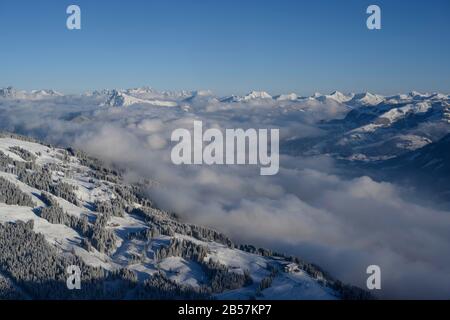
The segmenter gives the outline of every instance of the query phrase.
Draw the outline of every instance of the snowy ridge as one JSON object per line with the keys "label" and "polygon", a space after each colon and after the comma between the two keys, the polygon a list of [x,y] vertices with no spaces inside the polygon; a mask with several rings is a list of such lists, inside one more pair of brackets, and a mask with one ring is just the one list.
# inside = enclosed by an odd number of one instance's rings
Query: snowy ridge
{"label": "snowy ridge", "polygon": [[353,97],[349,102],[350,105],[359,106],[375,106],[383,102],[385,97],[367,92],[365,93],[357,94],[353,96]]}
{"label": "snowy ridge", "polygon": [[[405,94],[399,94],[386,97],[368,92],[360,93],[343,93],[339,91],[334,91],[329,94],[322,94],[317,92],[308,97],[303,97],[295,93],[272,95],[265,91],[252,91],[247,94],[242,96],[236,95],[221,97],[216,96],[209,90],[185,91],[161,91],[148,87],[140,87],[128,89],[108,89],[88,92],[80,96],[97,98],[101,100],[100,105],[117,107],[128,106],[135,104],[143,104],[174,107],[185,101],[189,101],[198,98],[210,98],[217,102],[230,103],[249,103],[254,104],[270,102],[290,102],[294,103],[307,102],[318,102],[323,103],[334,102],[350,106],[355,108],[359,107],[376,106],[383,104],[390,104],[413,103],[423,101],[449,101],[449,95],[441,93],[422,93],[415,91]],[[53,90],[33,90],[30,92],[15,90],[12,86],[5,88],[0,88],[0,99],[33,100],[66,97],[76,98],[78,95],[65,95]]]}
{"label": "snowy ridge", "polygon": [[220,99],[220,101],[225,102],[249,102],[261,100],[272,100],[273,98],[271,95],[264,91],[251,91],[251,92],[244,96],[236,96],[234,95]]}
{"label": "snowy ridge", "polygon": [[400,120],[412,114],[422,114],[427,112],[431,109],[431,105],[427,102],[420,102],[415,104],[409,104],[402,107],[397,108],[393,108],[379,116],[374,122],[356,129],[352,130],[352,132],[372,132],[378,129],[378,128],[387,127]]}
{"label": "snowy ridge", "polygon": [[344,103],[349,101],[353,99],[354,95],[353,93],[347,95],[342,93],[338,91],[335,91],[329,95],[326,96],[327,98],[336,100],[336,101],[340,103]]}
{"label": "snowy ridge", "polygon": [[113,90],[109,96],[108,96],[106,101],[103,105],[114,107],[126,107],[131,106],[137,104],[148,104],[158,106],[172,107],[176,107],[177,103],[170,101],[154,100],[156,99],[149,100],[137,98],[122,92],[116,91],[118,90]]}

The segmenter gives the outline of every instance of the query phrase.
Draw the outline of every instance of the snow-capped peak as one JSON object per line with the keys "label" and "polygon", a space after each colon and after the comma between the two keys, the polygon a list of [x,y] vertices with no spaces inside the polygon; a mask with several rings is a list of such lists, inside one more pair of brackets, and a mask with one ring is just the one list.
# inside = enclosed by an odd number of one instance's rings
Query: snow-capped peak
{"label": "snow-capped peak", "polygon": [[17,91],[12,87],[10,86],[6,88],[0,88],[0,96],[4,98],[14,98]]}
{"label": "snow-capped peak", "polygon": [[153,100],[155,99],[150,100],[146,100],[134,97],[121,91],[116,90],[112,90],[111,94],[107,97],[106,102],[101,105],[107,106],[118,107],[125,107],[137,104],[148,104],[160,106],[174,107],[178,104],[172,101]]}
{"label": "snow-capped peak", "polygon": [[43,89],[39,90],[33,90],[31,91],[31,95],[36,98],[46,97],[59,96],[63,96],[63,94],[51,89]]}
{"label": "snow-capped peak", "polygon": [[255,100],[270,99],[274,99],[271,95],[264,91],[251,91],[251,92],[244,96],[239,96],[233,95],[220,99],[221,102],[249,102]]}
{"label": "snow-capped peak", "polygon": [[369,92],[365,92],[367,93],[363,93],[357,94],[348,102],[353,105],[364,106],[375,106],[379,104],[384,101],[384,97],[380,95],[373,94]]}
{"label": "snow-capped peak", "polygon": [[[5,165],[0,165],[0,185],[2,192],[0,199],[0,234],[3,246],[0,251],[0,260],[11,262],[2,265],[8,273],[8,279],[0,272],[0,280],[4,288],[5,280],[11,280],[20,298],[48,299],[55,279],[63,278],[65,270],[64,266],[76,261],[83,264],[83,274],[103,282],[104,290],[94,291],[96,299],[142,299],[147,298],[183,299],[197,297],[203,299],[230,299],[237,300],[252,299],[257,296],[267,299],[330,299],[371,297],[368,293],[358,288],[340,283],[319,268],[300,259],[274,254],[269,250],[248,245],[237,247],[226,235],[202,226],[180,222],[171,215],[154,207],[137,186],[128,184],[125,177],[102,163],[71,148],[65,150],[38,143],[31,139],[3,133],[0,137],[0,158]],[[57,290],[53,296],[60,300],[74,298],[69,290]],[[83,290],[75,298],[90,298],[94,296],[90,290]],[[30,282],[46,290],[32,290],[23,295]],[[36,256],[45,263],[44,267],[39,263],[28,265]],[[26,168],[26,164],[33,165],[33,179]],[[145,285],[147,279],[161,279],[149,286]],[[220,279],[210,276],[208,272],[221,273]],[[264,288],[260,285],[265,279],[271,279]],[[109,278],[109,272],[117,272],[117,277]],[[116,97],[124,97],[123,93],[115,91]],[[34,234],[39,234],[39,241],[34,241]],[[52,185],[51,191],[43,188]]]}
{"label": "snow-capped peak", "polygon": [[340,103],[342,103],[350,101],[354,96],[354,94],[352,94],[346,95],[341,92],[337,91],[335,91],[326,97],[332,99]]}
{"label": "snow-capped peak", "polygon": [[272,99],[272,96],[266,92],[264,91],[253,91],[251,92],[245,96],[243,98],[244,101],[258,99]]}

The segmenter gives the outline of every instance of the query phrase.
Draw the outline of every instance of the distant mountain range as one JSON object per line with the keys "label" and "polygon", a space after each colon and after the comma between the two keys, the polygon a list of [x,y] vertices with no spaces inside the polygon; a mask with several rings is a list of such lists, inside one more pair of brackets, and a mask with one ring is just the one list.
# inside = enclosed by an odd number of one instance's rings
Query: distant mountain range
{"label": "distant mountain range", "polygon": [[[317,138],[307,139],[294,139],[285,144],[285,150],[292,153],[313,154],[329,154],[339,159],[369,162],[398,157],[403,154],[423,147],[433,142],[437,142],[450,132],[450,100],[447,95],[439,94],[429,94],[425,95],[414,93],[385,98],[381,100],[380,96],[369,95],[355,95],[352,99],[345,103],[350,109],[342,118],[321,122],[320,127],[326,134]],[[305,148],[306,143],[309,147]]]}
{"label": "distant mountain range", "polygon": [[[175,106],[185,101],[198,97],[207,97],[223,103],[242,103],[256,101],[277,101],[304,102],[308,101],[327,102],[335,102],[347,105],[353,107],[370,106],[374,106],[382,104],[393,104],[411,103],[419,101],[436,101],[449,100],[449,95],[438,93],[426,93],[424,94],[414,91],[407,94],[402,94],[391,96],[384,96],[368,92],[362,93],[350,93],[346,94],[336,91],[329,94],[324,94],[316,93],[311,96],[304,97],[293,93],[277,95],[273,96],[264,91],[252,91],[246,95],[242,96],[235,95],[224,97],[215,96],[212,92],[206,90],[202,91],[160,91],[147,87],[129,89],[107,89],[100,91],[91,91],[79,96],[102,98],[101,105],[114,107],[129,106],[136,104],[146,104],[164,106]],[[10,87],[0,89],[0,98],[7,99],[39,99],[61,97],[65,95],[53,90],[34,90],[30,92],[15,89]],[[75,95],[67,95],[70,97]]]}

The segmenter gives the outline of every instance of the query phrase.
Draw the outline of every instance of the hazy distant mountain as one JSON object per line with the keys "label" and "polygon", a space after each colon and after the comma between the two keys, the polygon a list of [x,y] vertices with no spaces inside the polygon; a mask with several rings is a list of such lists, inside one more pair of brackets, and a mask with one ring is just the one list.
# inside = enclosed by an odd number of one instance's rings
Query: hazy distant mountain
{"label": "hazy distant mountain", "polygon": [[375,106],[383,102],[385,97],[367,92],[365,93],[357,94],[353,96],[351,100],[348,101],[348,104],[354,106]]}
{"label": "hazy distant mountain", "polygon": [[[127,107],[132,105],[143,104],[148,104],[158,106],[174,107],[177,106],[177,103],[173,101],[157,100],[152,98],[148,99],[138,98],[129,94],[115,90],[114,90],[106,97],[106,101],[103,105],[107,106],[118,107]],[[125,91],[136,95],[136,91]]]}
{"label": "hazy distant mountain", "polygon": [[8,87],[6,88],[0,88],[0,98],[7,99],[21,99],[26,98],[26,93],[23,91],[18,91],[14,88],[12,87]]}
{"label": "hazy distant mountain", "polygon": [[26,99],[32,99],[30,100],[38,99],[42,99],[54,97],[60,97],[64,95],[56,91],[50,89],[48,90],[33,90],[30,92],[16,90],[16,89],[12,87],[8,87],[6,88],[0,88],[0,98],[9,99],[21,100]]}

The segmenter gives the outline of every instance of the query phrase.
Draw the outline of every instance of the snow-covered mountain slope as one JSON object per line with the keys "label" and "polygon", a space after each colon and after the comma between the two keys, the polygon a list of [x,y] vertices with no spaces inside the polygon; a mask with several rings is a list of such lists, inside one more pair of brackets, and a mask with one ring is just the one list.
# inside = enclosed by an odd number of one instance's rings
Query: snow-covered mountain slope
{"label": "snow-covered mountain slope", "polygon": [[118,107],[126,107],[137,104],[148,104],[158,106],[172,107],[176,107],[178,103],[171,101],[160,100],[152,99],[146,99],[138,98],[117,90],[113,90],[110,94],[106,99],[106,101],[103,105],[107,106]]}
{"label": "snow-covered mountain slope", "polygon": [[[405,190],[414,190],[416,197],[422,201],[426,201],[434,204],[438,203],[444,208],[448,208],[450,205],[450,133],[441,138],[436,141],[417,141],[418,137],[410,137],[413,141],[414,146],[407,151],[396,157],[382,158],[368,157],[367,154],[355,154],[353,160],[359,160],[350,162],[345,161],[341,164],[346,164],[351,166],[351,173],[356,176],[364,174],[378,180],[394,183],[405,187]],[[380,148],[388,148],[386,141],[386,146],[380,146]],[[387,152],[393,151],[391,150],[384,150]],[[412,199],[413,202],[418,199]]]}
{"label": "snow-covered mountain slope", "polygon": [[52,97],[59,97],[63,96],[63,94],[54,90],[50,89],[43,89],[39,90],[32,90],[31,92],[31,96],[36,99],[40,99]]}
{"label": "snow-covered mountain slope", "polygon": [[9,87],[0,89],[0,99],[17,100],[33,100],[66,98],[65,102],[88,98],[98,105],[119,107],[140,104],[174,107],[188,103],[211,101],[215,103],[222,103],[227,104],[231,103],[257,105],[268,105],[277,106],[288,103],[300,105],[305,104],[341,104],[353,109],[361,109],[375,106],[413,104],[426,101],[431,102],[449,101],[449,95],[441,93],[421,93],[414,91],[407,94],[400,94],[386,97],[368,92],[347,94],[337,91],[327,94],[316,93],[308,97],[301,97],[295,93],[281,94],[273,96],[265,91],[252,91],[242,96],[234,95],[223,97],[215,96],[210,90],[185,91],[161,91],[148,87],[142,87],[127,89],[108,89],[88,92],[82,95],[65,95],[53,90],[34,90],[30,92],[22,91]]}
{"label": "snow-covered mountain slope", "polygon": [[408,162],[412,168],[420,169],[425,171],[432,176],[448,177],[450,174],[450,133],[440,140],[434,143],[428,145],[423,148],[412,153],[404,156],[399,160],[403,160]]}
{"label": "snow-covered mountain slope", "polygon": [[395,107],[383,113],[379,116],[372,122],[368,124],[355,129],[350,132],[355,133],[362,132],[360,133],[373,132],[380,128],[384,128],[388,127],[392,125],[396,122],[411,116],[417,115],[424,114],[431,110],[431,104],[427,102],[420,102],[413,104],[408,104],[401,107],[395,108]]}
{"label": "snow-covered mountain slope", "polygon": [[[410,94],[407,102],[390,104],[385,102],[372,106],[365,106],[352,109],[344,118],[332,120],[319,126],[327,133],[315,142],[308,142],[311,146],[307,151],[317,154],[329,153],[340,159],[374,161],[393,158],[423,147],[428,144],[437,141],[450,132],[450,107],[449,100],[442,94],[443,100],[434,100],[431,95],[414,100]],[[290,149],[296,149],[295,145],[304,146],[304,141],[291,142]]]}
{"label": "snow-covered mountain slope", "polygon": [[264,91],[253,91],[243,97],[243,101],[247,101],[257,99],[272,99],[272,96],[266,92]]}
{"label": "snow-covered mountain slope", "polygon": [[261,100],[272,100],[273,98],[271,95],[264,91],[252,91],[246,95],[242,96],[237,96],[233,95],[229,97],[222,98],[220,101],[225,102],[249,102]]}
{"label": "snow-covered mountain slope", "polygon": [[[145,188],[151,184],[147,180],[131,185],[125,183],[119,170],[106,167],[98,161],[72,149],[60,149],[19,136],[3,134],[0,138],[0,295],[2,287],[22,297],[64,299],[79,298],[140,299],[174,298],[267,299],[348,299],[371,298],[366,292],[333,279],[318,267],[298,259],[251,246],[237,246],[226,236],[212,229],[180,222],[176,216],[157,209],[145,194]],[[65,268],[69,265],[78,265],[82,271],[82,290],[67,291]]]}
{"label": "snow-covered mountain slope", "polygon": [[344,94],[338,91],[335,91],[327,95],[323,95],[323,94],[317,92],[315,93],[311,96],[306,98],[307,100],[325,102],[335,102],[344,104],[352,100],[355,95],[354,93],[346,94]]}
{"label": "snow-covered mountain slope", "polygon": [[384,101],[384,97],[383,96],[366,92],[367,93],[363,93],[354,95],[352,99],[348,101],[348,104],[352,106],[374,106],[378,105]]}
{"label": "snow-covered mountain slope", "polygon": [[430,186],[440,194],[440,196],[448,201],[450,193],[450,134],[435,142],[430,143],[416,150],[406,153],[401,156],[372,165],[376,168],[382,167],[387,174],[394,175],[400,178],[416,182],[420,185]]}

